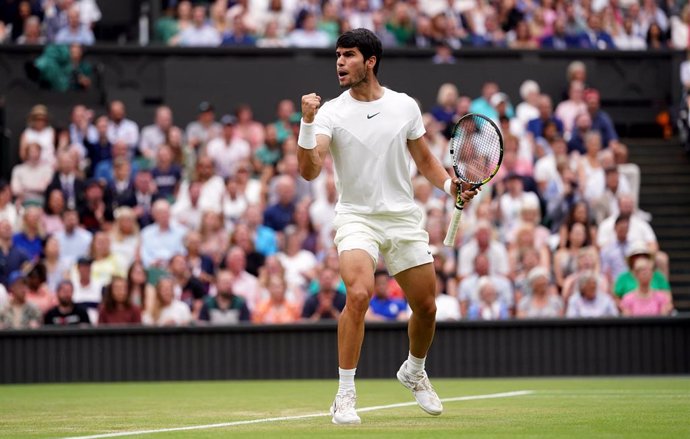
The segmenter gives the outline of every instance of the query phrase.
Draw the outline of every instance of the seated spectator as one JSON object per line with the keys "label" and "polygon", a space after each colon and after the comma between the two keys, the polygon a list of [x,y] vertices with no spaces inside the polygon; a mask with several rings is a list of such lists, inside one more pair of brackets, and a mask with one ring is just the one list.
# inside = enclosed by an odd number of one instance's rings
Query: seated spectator
{"label": "seated spectator", "polygon": [[139,128],[137,123],[126,117],[126,108],[124,103],[119,100],[113,100],[109,106],[109,119],[107,131],[108,140],[111,144],[115,144],[120,141],[124,142],[128,148],[128,157],[131,159],[135,157],[139,142]]}
{"label": "seated spectator", "polygon": [[637,288],[625,295],[621,301],[620,305],[624,316],[662,316],[671,314],[673,310],[670,294],[666,291],[656,290],[651,287],[651,283],[653,274],[653,262],[647,258],[640,258],[635,260],[633,267],[633,274],[638,284]]}
{"label": "seated spectator", "polygon": [[199,104],[197,120],[189,123],[186,128],[186,138],[190,146],[193,150],[198,151],[207,144],[208,141],[221,136],[222,129],[222,125],[215,120],[215,110],[213,105],[209,101],[204,101]]}
{"label": "seated spectator", "polygon": [[480,291],[479,285],[481,278],[491,282],[494,288],[494,292],[507,310],[511,309],[514,305],[513,287],[509,279],[505,276],[497,273],[491,274],[491,260],[486,253],[479,253],[474,260],[474,270],[472,274],[463,278],[458,287],[458,298],[463,316],[468,314],[469,308],[473,306],[477,307],[480,303],[479,291]]}
{"label": "seated spectator", "polygon": [[315,270],[317,265],[317,261],[315,255],[309,251],[303,249],[303,242],[301,237],[293,225],[285,229],[284,234],[285,243],[283,250],[277,254],[279,260],[286,269],[286,273],[285,278],[289,288],[306,289],[309,281],[315,277]]}
{"label": "seated spectator", "polygon": [[471,320],[501,320],[508,319],[510,315],[509,310],[504,301],[500,300],[493,282],[488,277],[484,276],[479,279],[478,284],[478,301],[471,304],[468,310],[467,318]]}
{"label": "seated spectator", "polygon": [[324,31],[317,28],[317,16],[313,13],[307,10],[303,10],[300,17],[298,17],[295,29],[287,35],[288,46],[301,48],[312,47],[324,48],[329,47],[331,43],[329,35]]}
{"label": "seated spectator", "polygon": [[631,243],[628,239],[629,224],[630,220],[628,215],[619,215],[616,219],[614,228],[615,234],[615,239],[609,242],[606,246],[602,247],[600,252],[601,268],[601,272],[607,280],[609,285],[613,285],[616,280],[620,275],[628,270],[626,256]]}
{"label": "seated spectator", "polygon": [[43,204],[44,194],[46,189],[50,183],[53,172],[52,165],[41,160],[41,146],[37,143],[29,143],[27,146],[27,153],[26,160],[22,163],[13,167],[11,178],[11,187],[12,193],[19,203],[32,202]]}
{"label": "seated spectator", "polygon": [[175,204],[180,203],[180,207],[189,212],[191,202],[190,198],[191,190],[191,184],[199,183],[199,193],[197,201],[199,212],[204,211],[219,211],[222,202],[222,198],[225,191],[225,183],[222,178],[214,173],[215,167],[213,159],[206,155],[202,155],[198,157],[196,164],[196,174],[195,179],[182,181]]}
{"label": "seated spectator", "polygon": [[344,309],[346,300],[345,295],[338,293],[335,288],[338,276],[334,270],[324,267],[319,274],[319,283],[320,287],[318,293],[309,296],[305,302],[302,311],[302,319],[314,321],[335,319],[333,320],[338,320],[343,309]]}
{"label": "seated spectator", "polygon": [[566,303],[572,295],[578,292],[579,278],[586,273],[592,272],[596,273],[598,287],[604,292],[608,294],[611,290],[611,286],[606,278],[601,272],[598,252],[596,248],[592,246],[581,248],[577,255],[575,271],[564,280],[561,296]]}
{"label": "seated spectator", "polygon": [[67,26],[60,29],[55,37],[55,43],[60,44],[69,44],[92,45],[95,41],[94,35],[90,28],[86,25],[81,23],[79,7],[76,4],[67,11]]}
{"label": "seated spectator", "polygon": [[154,223],[144,228],[141,233],[141,241],[140,256],[145,267],[163,267],[167,266],[169,259],[174,255],[180,253],[184,254],[183,239],[185,233],[184,229],[170,218],[170,208],[169,203],[165,200],[160,199],[154,202],[152,212]]}
{"label": "seated spectator", "polygon": [[32,329],[40,327],[42,322],[42,315],[39,309],[26,301],[27,287],[25,281],[25,276],[21,271],[17,270],[11,273],[8,277],[7,284],[10,295],[9,303],[4,308],[0,309],[0,328],[9,329]]}
{"label": "seated spectator", "polygon": [[80,257],[77,261],[71,272],[70,278],[72,282],[74,290],[73,298],[74,302],[84,307],[88,313],[92,323],[98,322],[98,310],[102,301],[103,285],[91,280],[91,259],[86,257]]}
{"label": "seated spectator", "polygon": [[128,288],[127,281],[122,277],[116,276],[112,278],[111,283],[104,288],[103,301],[99,309],[99,314],[98,325],[125,324],[141,324],[141,312],[140,308],[132,303]]}
{"label": "seated spectator", "polygon": [[193,319],[198,319],[199,313],[203,305],[203,301],[207,294],[207,288],[201,280],[193,274],[188,264],[185,256],[178,254],[171,258],[168,268],[168,271],[175,283],[176,297],[183,301],[192,311]]}
{"label": "seated spectator", "polygon": [[191,1],[184,0],[177,3],[176,9],[174,4],[168,4],[168,8],[163,11],[163,16],[157,20],[154,26],[156,40],[161,41],[166,44],[171,45],[177,45],[181,31],[182,31],[191,25],[192,5]]}
{"label": "seated spectator", "polygon": [[199,249],[200,253],[209,257],[215,266],[220,265],[229,247],[229,235],[224,226],[221,213],[216,211],[206,211],[202,213],[201,224],[199,230],[201,240],[201,244]]}
{"label": "seated spectator", "polygon": [[184,181],[181,186],[178,192],[178,196],[171,208],[171,215],[174,220],[182,226],[190,230],[199,230],[202,220],[202,212],[200,204],[201,190],[203,186],[200,182],[194,181],[192,182]]}
{"label": "seated spectator", "polygon": [[569,86],[569,98],[559,103],[556,108],[554,115],[563,122],[564,134],[565,139],[569,139],[574,128],[576,116],[587,111],[587,107],[584,101],[584,83],[580,81],[572,81]]}
{"label": "seated spectator", "polygon": [[143,228],[149,225],[153,222],[152,211],[152,207],[156,200],[160,198],[152,174],[150,170],[146,169],[141,169],[134,178],[133,187],[127,198],[121,199],[121,205],[130,206],[136,215],[139,226]]}
{"label": "seated spectator", "polygon": [[628,216],[630,221],[628,235],[629,240],[643,241],[652,251],[658,251],[658,242],[655,234],[650,224],[644,218],[643,214],[636,208],[634,199],[628,194],[623,194],[618,199],[618,214],[613,214],[601,222],[598,228],[597,237],[597,245],[602,248],[615,239],[614,228],[616,218],[620,215],[624,215]]}
{"label": "seated spectator", "polygon": [[155,301],[156,291],[154,287],[148,283],[148,277],[145,269],[143,265],[140,261],[135,261],[128,268],[126,277],[128,288],[128,293],[131,299],[131,303],[139,307],[144,312],[150,313],[153,307]]}
{"label": "seated spectator", "polygon": [[576,48],[581,48],[585,44],[579,36],[568,33],[566,25],[566,18],[560,17],[554,21],[554,28],[552,34],[542,38],[540,41],[540,47],[543,49],[555,49],[560,50]]}
{"label": "seated spectator", "polygon": [[245,22],[245,14],[237,14],[232,19],[232,26],[223,33],[221,43],[222,46],[254,46],[256,43],[256,39],[251,35],[250,31]]}
{"label": "seated spectator", "polygon": [[69,276],[69,272],[73,264],[73,262],[60,257],[60,245],[58,239],[53,235],[49,235],[46,239],[44,246],[42,262],[46,270],[46,280],[49,291],[57,291],[58,284]]}
{"label": "seated spectator", "polygon": [[250,311],[254,311],[260,302],[264,300],[263,292],[257,277],[251,274],[246,271],[247,256],[242,248],[235,246],[228,251],[224,262],[225,268],[232,274],[233,278],[232,286],[234,293],[244,298]]}
{"label": "seated spectator", "polygon": [[[647,48],[647,44],[644,38],[635,32],[633,28],[634,24],[633,18],[629,16],[625,16],[623,19],[623,27],[614,38],[614,43],[617,49],[622,50],[644,50]],[[687,47],[687,36],[684,41],[684,43]]]}
{"label": "seated spectator", "polygon": [[56,137],[54,128],[50,126],[48,108],[44,105],[39,104],[32,107],[27,119],[27,125],[20,137],[20,143],[19,156],[22,161],[28,161],[29,157],[28,152],[28,146],[33,143],[39,145],[39,161],[52,166],[55,162],[55,141]]}
{"label": "seated spectator", "polygon": [[529,296],[524,296],[517,305],[517,318],[544,318],[561,317],[563,314],[563,300],[557,295],[549,293],[550,280],[548,272],[540,266],[530,271],[527,280],[531,293]]}
{"label": "seated spectator", "polygon": [[30,260],[29,254],[23,249],[17,246],[13,245],[13,232],[11,224],[5,219],[0,219],[0,283],[9,288],[8,277],[11,273],[20,269],[24,263]]}
{"label": "seated spectator", "polygon": [[275,167],[282,157],[282,147],[277,138],[277,131],[275,126],[271,124],[265,126],[264,143],[259,146],[256,150],[252,161],[255,168],[261,169],[267,166]]}
{"label": "seated spectator", "polygon": [[[538,250],[535,248],[528,248],[523,250],[519,256],[515,271],[511,272],[513,276],[514,290],[514,303],[519,303],[522,298],[531,294],[530,286],[528,282],[528,276],[532,269],[539,267],[540,261],[540,256]],[[557,294],[557,290],[554,285],[554,289]]]}
{"label": "seated spectator", "polygon": [[62,215],[65,209],[65,202],[63,194],[60,189],[52,189],[47,195],[44,206],[44,214],[42,220],[42,227],[47,235],[52,235],[64,229],[64,226],[62,222]]}
{"label": "seated spectator", "polygon": [[202,46],[213,47],[218,46],[221,42],[221,35],[217,30],[207,22],[207,14],[205,5],[197,5],[192,8],[191,25],[184,29],[179,34],[174,40],[181,46]]}
{"label": "seated spectator", "polygon": [[286,297],[286,284],[283,278],[279,276],[271,276],[268,280],[267,292],[269,297],[261,301],[257,306],[255,311],[252,316],[253,323],[266,324],[281,324],[297,322],[300,319],[301,309],[298,305]]}
{"label": "seated spectator", "polygon": [[186,234],[184,241],[184,245],[186,252],[186,262],[188,267],[191,271],[191,274],[196,277],[202,282],[206,288],[212,283],[217,265],[210,257],[201,252],[202,244],[202,237],[199,232],[192,230]]}
{"label": "seated spectator", "polygon": [[59,243],[61,259],[65,261],[65,264],[74,264],[78,258],[88,256],[93,235],[79,225],[79,213],[73,209],[67,209],[63,212],[62,219],[64,230],[56,233],[55,235]]}
{"label": "seated spectator", "polygon": [[186,326],[190,324],[192,317],[189,307],[182,301],[175,299],[174,292],[174,282],[171,278],[163,277],[158,280],[156,287],[156,294],[154,303],[150,311],[143,314],[142,319],[143,324],[151,326]]}
{"label": "seated spectator", "polygon": [[87,311],[79,305],[73,302],[73,294],[74,288],[70,280],[62,280],[57,287],[56,292],[58,304],[54,307],[47,311],[44,317],[44,325],[69,326],[77,325],[82,326],[86,326],[90,325],[90,320]]}
{"label": "seated spectator", "polygon": [[505,276],[509,274],[509,261],[506,247],[499,241],[493,238],[493,229],[491,225],[488,221],[481,220],[477,224],[473,238],[466,244],[461,247],[458,258],[457,274],[461,279],[471,274],[472,270],[472,263],[478,254],[485,253],[492,262],[489,274],[499,274]]}
{"label": "seated spectator", "polygon": [[551,253],[546,240],[538,241],[537,234],[537,230],[533,224],[523,224],[517,228],[515,239],[508,247],[508,255],[511,268],[511,274],[518,272],[521,255],[528,249],[536,249],[539,255],[539,266],[551,270]]}
{"label": "seated spectator", "polygon": [[296,204],[296,182],[290,176],[282,175],[276,179],[276,191],[278,199],[276,203],[268,207],[264,212],[264,224],[277,232],[283,231],[289,224],[293,223],[293,216]]}
{"label": "seated spectator", "polygon": [[96,179],[91,179],[86,182],[85,199],[84,204],[81,205],[79,214],[82,224],[89,232],[94,233],[100,230],[108,230],[114,219],[112,205],[110,198],[110,193],[106,191],[105,185]]}
{"label": "seated spectator", "polygon": [[393,11],[386,22],[385,27],[395,37],[398,46],[408,46],[414,44],[415,28],[413,13],[414,12],[409,4],[402,2],[396,2],[393,8]]}
{"label": "seated spectator", "polygon": [[538,117],[539,115],[539,110],[537,109],[538,101],[540,94],[540,88],[538,82],[531,80],[526,80],[521,84],[519,92],[523,101],[516,106],[515,114],[516,118],[520,123],[524,131],[529,121]]}
{"label": "seated spectator", "polygon": [[547,122],[551,122],[555,123],[559,135],[562,136],[564,131],[563,122],[553,114],[553,106],[551,98],[548,95],[542,94],[537,102],[537,106],[539,113],[538,117],[529,121],[526,128],[527,132],[532,134],[535,139],[542,136],[544,131],[544,128]]}
{"label": "seated spectator", "polygon": [[[86,148],[89,162],[88,176],[94,176],[101,162],[112,160],[112,152],[113,146],[108,138],[108,120],[107,116],[103,115],[97,118],[94,125],[96,132],[94,138],[87,138],[83,141]],[[127,153],[126,143],[122,142],[123,146],[123,155]]]}
{"label": "seated spectator", "polygon": [[376,321],[404,321],[408,320],[407,304],[404,299],[391,298],[389,290],[389,281],[390,277],[385,270],[379,270],[375,272],[374,283],[374,294],[370,301],[369,308],[365,316],[365,320]]}
{"label": "seated spectator", "polygon": [[229,230],[233,230],[235,226],[242,216],[248,205],[248,202],[244,193],[240,189],[235,178],[228,178],[226,181],[226,190],[222,199],[222,215],[224,219],[225,228]]}
{"label": "seated spectator", "polygon": [[446,83],[441,85],[438,91],[436,104],[430,111],[434,118],[436,120],[442,124],[441,130],[445,130],[449,126],[453,126],[458,97],[459,97],[458,90],[455,84],[450,83]]}
{"label": "seated spectator", "polygon": [[498,214],[500,218],[501,230],[501,234],[504,238],[508,237],[518,224],[521,206],[526,203],[539,205],[539,197],[533,192],[529,192],[525,191],[523,180],[521,176],[515,173],[511,173],[505,177],[505,183],[506,191],[498,198],[497,202]]}
{"label": "seated spectator", "polygon": [[585,134],[584,142],[586,151],[584,155],[580,156],[577,162],[578,184],[584,199],[591,204],[593,200],[601,196],[605,185],[605,178],[604,165],[609,166],[613,165],[613,158],[610,151],[602,151],[601,138],[598,132],[591,131]]}
{"label": "seated spectator", "polygon": [[577,292],[570,296],[567,302],[567,306],[566,317],[572,318],[591,317],[614,317],[619,315],[618,309],[615,303],[609,294],[603,289],[599,287],[599,275],[593,271],[585,271],[577,278]]}
{"label": "seated spectator", "polygon": [[585,90],[584,97],[588,112],[592,121],[591,130],[599,132],[601,136],[601,142],[602,148],[616,147],[618,142],[618,136],[611,118],[607,113],[601,109],[600,100],[600,95],[598,91],[592,88]]}
{"label": "seated spectator", "polygon": [[226,178],[234,175],[236,171],[236,167],[239,162],[250,159],[251,155],[251,149],[249,143],[237,135],[235,131],[235,126],[238,120],[233,116],[228,114],[221,117],[222,135],[209,141],[206,148],[206,154],[214,161],[215,165],[216,174]]}
{"label": "seated spectator", "polygon": [[171,202],[175,199],[182,180],[182,176],[183,170],[181,166],[174,162],[172,149],[167,144],[161,144],[158,148],[156,156],[156,166],[151,170],[154,184],[157,189],[156,198],[164,198]]}
{"label": "seated spectator", "polygon": [[0,178],[0,220],[7,220],[12,228],[15,229],[19,227],[19,213],[16,206],[12,201],[12,195],[10,185],[6,180]]}
{"label": "seated spectator", "polygon": [[42,220],[43,212],[40,207],[34,205],[30,205],[25,207],[22,219],[22,225],[20,231],[12,236],[12,245],[22,249],[26,254],[30,260],[37,260],[40,256],[43,249],[43,242],[45,234],[42,228]]}
{"label": "seated spectator", "polygon": [[509,48],[514,49],[539,49],[539,44],[533,36],[529,24],[524,20],[518,21],[514,30],[508,34]]}
{"label": "seated spectator", "polygon": [[72,109],[70,117],[70,122],[68,128],[70,145],[75,145],[79,153],[82,160],[88,157],[87,144],[98,142],[99,133],[93,122],[94,111],[81,104],[76,104]]}
{"label": "seated spectator", "polygon": [[[498,115],[494,107],[490,101],[495,94],[499,92],[499,86],[494,82],[486,82],[482,85],[481,96],[473,100],[472,101],[469,110],[470,112],[482,114],[493,120],[498,120]],[[460,116],[463,116],[457,111],[455,112]]]}
{"label": "seated spectator", "polygon": [[109,235],[111,243],[111,252],[120,260],[121,266],[126,267],[130,266],[136,258],[140,243],[140,237],[139,228],[134,210],[127,206],[123,206],[117,208],[114,212],[114,223]]}
{"label": "seated spectator", "polygon": [[122,264],[120,259],[111,252],[111,247],[110,238],[107,232],[95,232],[91,245],[90,257],[92,261],[91,270],[91,277],[98,283],[105,285],[110,283],[112,277],[117,276],[121,277],[125,276],[126,269]]}
{"label": "seated spectator", "polygon": [[609,49],[616,49],[615,44],[610,34],[605,30],[602,27],[601,19],[599,15],[595,13],[590,13],[588,19],[588,28],[583,35],[583,39],[587,42],[587,46],[585,48],[604,50]]}
{"label": "seated spectator", "polygon": [[83,203],[83,194],[85,190],[85,181],[78,176],[78,165],[77,161],[73,155],[65,151],[61,151],[57,157],[57,168],[50,183],[46,189],[45,194],[46,200],[51,191],[58,189],[63,193],[66,206],[72,209]]}
{"label": "seated spectator", "polygon": [[169,106],[161,105],[156,110],[153,124],[143,127],[141,131],[141,140],[139,144],[139,151],[143,157],[154,162],[157,156],[158,150],[160,146],[165,144],[168,132],[173,125],[173,113]]}
{"label": "seated spectator", "polygon": [[484,33],[482,34],[474,33],[471,38],[472,46],[477,47],[490,47],[503,48],[507,47],[507,41],[505,33],[499,24],[497,15],[495,12],[491,12],[485,17],[484,26]]}
{"label": "seated spectator", "polygon": [[216,297],[208,297],[200,311],[199,316],[199,320],[214,325],[221,325],[236,324],[242,322],[249,322],[251,319],[251,314],[244,299],[234,293],[232,288],[233,278],[232,274],[228,271],[219,271],[217,275],[215,287],[216,291]]}
{"label": "seated spectator", "polygon": [[46,282],[47,279],[45,266],[40,262],[25,264],[22,270],[26,275],[25,279],[27,288],[26,297],[26,301],[37,307],[43,315],[51,308],[57,304],[55,292],[50,290]]}
{"label": "seated spectator", "polygon": [[[617,297],[621,298],[639,287],[638,281],[633,272],[634,265],[637,259],[650,259],[654,264],[654,253],[646,243],[638,240],[631,243],[626,254],[628,271],[625,271],[616,278],[613,291]],[[671,291],[671,287],[665,275],[658,269],[654,269],[650,281],[650,288],[655,291]]]}
{"label": "seated spectator", "polygon": [[565,246],[558,249],[554,255],[553,266],[554,275],[556,283],[559,288],[563,288],[565,279],[576,271],[576,267],[577,255],[581,249],[592,244],[587,236],[585,226],[580,222],[572,224],[568,232],[568,237],[565,242]]}
{"label": "seated spectator", "polygon": [[283,34],[281,31],[279,22],[276,20],[271,20],[267,22],[263,32],[256,42],[257,47],[266,48],[281,48],[289,46]]}
{"label": "seated spectator", "polygon": [[459,321],[462,316],[459,302],[455,296],[448,294],[448,291],[454,291],[454,284],[448,283],[448,278],[442,271],[437,269],[436,272],[436,286],[435,293],[436,297],[435,301],[436,305],[436,321]]}
{"label": "seated spectator", "polygon": [[22,35],[19,36],[16,41],[18,45],[44,45],[47,41],[46,37],[43,34],[39,17],[35,16],[29,16],[24,22]]}
{"label": "seated spectator", "polygon": [[559,248],[565,247],[567,242],[570,231],[575,223],[579,223],[583,225],[585,229],[585,236],[586,245],[597,245],[597,247],[602,247],[597,241],[598,229],[589,205],[584,201],[578,201],[573,204],[568,213],[567,217],[559,229]]}

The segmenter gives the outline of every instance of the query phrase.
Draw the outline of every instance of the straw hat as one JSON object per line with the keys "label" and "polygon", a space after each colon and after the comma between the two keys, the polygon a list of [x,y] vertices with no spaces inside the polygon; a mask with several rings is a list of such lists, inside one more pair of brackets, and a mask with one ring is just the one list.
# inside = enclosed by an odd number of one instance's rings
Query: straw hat
{"label": "straw hat", "polygon": [[41,104],[33,106],[28,116],[29,121],[36,120],[34,119],[41,118],[48,119],[49,116],[47,107],[44,105]]}

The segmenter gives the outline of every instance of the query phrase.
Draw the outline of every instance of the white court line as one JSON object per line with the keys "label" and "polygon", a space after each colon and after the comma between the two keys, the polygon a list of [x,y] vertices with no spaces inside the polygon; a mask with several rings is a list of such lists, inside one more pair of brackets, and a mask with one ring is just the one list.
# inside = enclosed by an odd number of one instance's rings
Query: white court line
{"label": "white court line", "polygon": [[[330,413],[314,413],[312,414],[267,418],[211,424],[150,430],[131,431],[72,437],[64,439],[95,439],[119,437],[160,433],[196,430],[218,428],[263,423],[276,422],[330,416]],[[535,392],[528,390],[469,396],[448,398],[441,399],[442,402],[451,402],[503,398],[533,394]],[[401,407],[414,406],[418,404],[415,402],[406,402],[386,405],[367,407],[359,409],[356,412],[367,412]]]}

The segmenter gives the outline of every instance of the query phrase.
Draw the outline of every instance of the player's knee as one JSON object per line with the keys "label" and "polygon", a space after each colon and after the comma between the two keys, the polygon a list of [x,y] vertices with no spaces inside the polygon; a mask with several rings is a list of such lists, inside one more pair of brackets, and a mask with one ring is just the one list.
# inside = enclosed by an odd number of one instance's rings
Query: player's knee
{"label": "player's knee", "polygon": [[423,300],[411,305],[412,310],[414,314],[420,318],[426,319],[430,319],[435,318],[436,313],[437,309],[436,303],[434,297],[427,299]]}
{"label": "player's knee", "polygon": [[347,306],[349,310],[357,314],[361,314],[362,316],[367,312],[369,305],[369,294],[365,288],[352,287],[354,288],[349,289],[347,293]]}

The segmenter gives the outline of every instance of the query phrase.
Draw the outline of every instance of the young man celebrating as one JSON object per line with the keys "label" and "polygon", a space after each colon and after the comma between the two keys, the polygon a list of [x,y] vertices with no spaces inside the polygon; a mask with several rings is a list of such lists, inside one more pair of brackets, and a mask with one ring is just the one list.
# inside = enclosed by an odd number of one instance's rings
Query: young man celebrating
{"label": "young man celebrating", "polygon": [[[326,153],[330,150],[336,170],[339,197],[334,224],[336,231],[334,240],[340,256],[340,271],[347,290],[346,305],[338,322],[339,388],[331,409],[334,424],[357,424],[361,422],[355,410],[356,397],[354,379],[364,334],[364,319],[374,288],[374,272],[379,251],[383,254],[388,269],[403,289],[413,313],[409,322],[409,356],[397,373],[398,380],[412,391],[420,407],[430,415],[441,415],[443,407],[424,370],[425,359],[433,338],[435,327],[435,274],[426,231],[421,226],[422,213],[414,202],[407,152],[411,155],[418,169],[430,182],[454,197],[460,180],[451,178],[431,152],[423,136],[425,132],[420,110],[413,98],[381,86],[376,77],[382,53],[381,41],[367,29],[356,29],[339,36],[336,46],[338,84],[347,91],[320,108],[321,98],[313,92],[302,97],[302,119],[298,142],[298,154],[301,176],[310,181],[319,175]],[[460,196],[467,202],[477,193],[466,189]]]}

